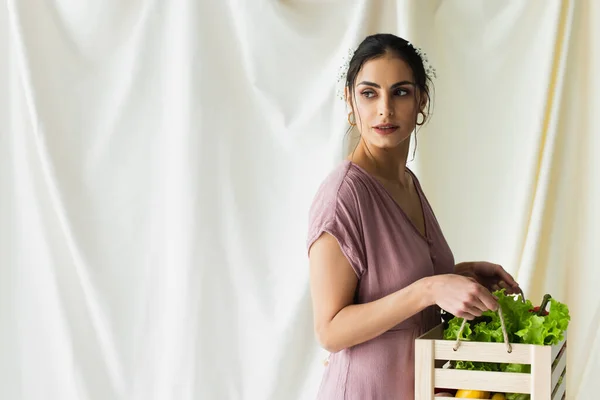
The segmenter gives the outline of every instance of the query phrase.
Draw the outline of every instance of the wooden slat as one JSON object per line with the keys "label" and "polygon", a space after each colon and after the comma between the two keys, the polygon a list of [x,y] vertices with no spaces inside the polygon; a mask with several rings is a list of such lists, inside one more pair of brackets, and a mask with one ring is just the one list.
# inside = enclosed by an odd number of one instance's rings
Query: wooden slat
{"label": "wooden slat", "polygon": [[[566,358],[567,334],[562,342],[554,346],[543,346],[519,344],[512,344],[512,353],[507,353],[504,343],[486,343],[462,342],[457,352],[453,350],[454,340],[443,340],[443,325],[440,324],[417,339],[415,344],[421,354],[416,360],[415,400],[452,399],[448,397],[434,396],[433,387],[445,387],[451,389],[464,389],[531,394],[531,400],[565,399],[566,378],[558,385],[556,385],[562,373],[566,372]],[[458,360],[480,362],[489,362],[531,364],[531,374],[509,373],[485,371],[471,371],[434,368],[434,365],[439,365],[441,360]],[[427,388],[424,382],[430,382]],[[552,367],[554,360],[558,362]]]}
{"label": "wooden slat", "polygon": [[551,346],[531,346],[532,357],[531,368],[531,400],[547,400],[551,398],[552,387],[550,385],[549,379],[551,375]]}
{"label": "wooden slat", "polygon": [[565,354],[567,350],[567,346],[566,345],[562,347],[556,356],[552,356],[554,357],[552,360],[552,368],[554,371],[554,365],[558,363],[560,360],[560,356],[561,358],[564,352]]}
{"label": "wooden slat", "polygon": [[[453,397],[449,397],[439,396],[434,398],[437,400],[439,399],[442,400],[457,399],[459,398]],[[471,398],[471,400],[487,400],[485,399]]]}
{"label": "wooden slat", "polygon": [[567,352],[563,351],[557,364],[552,371],[551,384],[551,388],[554,389],[560,377],[565,369],[567,360]]}
{"label": "wooden slat", "polygon": [[553,345],[552,348],[551,360],[554,361],[556,358],[558,354],[567,343],[567,331],[564,332],[564,337],[563,341],[562,341],[556,345]]}
{"label": "wooden slat", "polygon": [[530,345],[518,344],[511,344],[512,352],[508,354],[505,343],[485,343],[462,341],[457,351],[453,350],[455,342],[448,340],[435,340],[435,358],[442,360],[455,360],[485,362],[531,364],[531,356]]}
{"label": "wooden slat", "polygon": [[524,373],[494,372],[488,371],[455,370],[448,369],[436,369],[434,378],[436,387],[440,387],[452,389],[465,389],[517,393],[531,393],[531,375]]}
{"label": "wooden slat", "polygon": [[566,380],[564,377],[563,380],[561,383],[561,384],[555,394],[552,398],[552,400],[558,400],[562,399],[564,394],[565,394],[566,388]]}
{"label": "wooden slat", "polygon": [[434,366],[433,341],[431,340],[422,339],[422,340],[415,340],[415,400],[434,400],[434,377],[433,373],[435,369]]}

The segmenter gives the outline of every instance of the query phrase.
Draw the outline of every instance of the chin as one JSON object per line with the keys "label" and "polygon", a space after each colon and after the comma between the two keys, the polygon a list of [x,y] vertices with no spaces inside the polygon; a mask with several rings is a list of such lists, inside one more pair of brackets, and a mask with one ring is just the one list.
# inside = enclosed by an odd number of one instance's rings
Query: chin
{"label": "chin", "polygon": [[410,135],[400,134],[393,134],[386,136],[382,136],[375,134],[378,136],[371,137],[369,141],[371,145],[383,149],[393,149],[403,145],[406,141],[410,139]]}

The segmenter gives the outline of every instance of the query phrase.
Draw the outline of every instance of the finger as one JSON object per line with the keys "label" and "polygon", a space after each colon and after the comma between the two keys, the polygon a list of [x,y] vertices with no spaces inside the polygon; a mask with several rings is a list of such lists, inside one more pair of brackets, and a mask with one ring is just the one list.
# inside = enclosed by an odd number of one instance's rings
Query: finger
{"label": "finger", "polygon": [[490,310],[495,311],[498,307],[498,303],[496,298],[486,289],[482,287],[480,291],[479,299],[484,305],[486,310]]}
{"label": "finger", "polygon": [[523,298],[524,298],[524,294],[522,290],[518,285],[515,289],[514,287],[514,293],[521,296]]}
{"label": "finger", "polygon": [[502,280],[498,284],[501,288],[505,289],[507,294],[516,294],[521,293],[521,290],[519,286],[511,286],[506,282]]}
{"label": "finger", "polygon": [[499,286],[496,284],[492,284],[491,287],[492,291],[497,291],[501,289],[500,286]]}
{"label": "finger", "polygon": [[507,294],[514,294],[518,292],[519,292],[518,285],[517,287],[511,286],[506,282],[502,280],[497,284],[501,287],[499,288],[505,289]]}
{"label": "finger", "polygon": [[498,300],[486,288],[482,288],[482,290],[476,295],[474,297],[471,303],[473,308],[474,307],[478,310],[476,311],[483,313],[490,310],[495,311],[498,307]]}
{"label": "finger", "polygon": [[512,275],[507,272],[504,268],[499,265],[498,264],[497,273],[497,274],[500,280],[505,282],[508,286],[509,287],[516,287],[520,286],[518,284],[512,276]]}
{"label": "finger", "polygon": [[488,309],[483,302],[477,300],[472,302],[472,305],[466,306],[465,307],[465,311],[477,317],[482,315],[484,311],[488,311]]}
{"label": "finger", "polygon": [[514,287],[515,286],[507,288],[506,293],[509,294],[519,294],[521,293],[521,289],[518,286]]}
{"label": "finger", "polygon": [[496,310],[497,306],[497,302],[496,299],[487,288],[479,283],[475,280],[471,280],[476,284],[469,287],[468,290],[469,298],[464,304],[465,307],[473,307],[482,312],[489,310]]}
{"label": "finger", "polygon": [[476,318],[476,316],[468,312],[464,311],[459,311],[461,312],[457,312],[456,316],[467,320],[472,320]]}

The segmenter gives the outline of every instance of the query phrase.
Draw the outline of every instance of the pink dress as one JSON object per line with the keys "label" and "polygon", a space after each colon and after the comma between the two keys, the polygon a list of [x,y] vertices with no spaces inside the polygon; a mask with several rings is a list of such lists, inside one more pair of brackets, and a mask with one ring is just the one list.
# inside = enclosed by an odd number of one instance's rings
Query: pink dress
{"label": "pink dress", "polygon": [[[401,289],[422,278],[436,274],[452,273],[454,268],[454,258],[431,208],[416,177],[412,174],[423,207],[426,236],[422,235],[380,182],[359,166],[349,161],[344,161],[324,180],[314,199],[309,218],[308,247],[325,231],[336,237],[358,278],[358,283],[355,295],[355,303],[365,303],[373,301]],[[414,400],[414,339],[441,322],[439,307],[429,307],[374,339],[330,355],[329,364],[325,368],[317,399],[330,400]]]}

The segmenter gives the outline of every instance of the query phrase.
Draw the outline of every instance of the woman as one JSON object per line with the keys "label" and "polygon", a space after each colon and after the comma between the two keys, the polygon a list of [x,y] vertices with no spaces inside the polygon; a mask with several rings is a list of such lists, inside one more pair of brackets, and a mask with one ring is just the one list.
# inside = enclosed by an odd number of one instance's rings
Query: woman
{"label": "woman", "polygon": [[349,63],[345,86],[345,96],[350,112],[347,120],[360,131],[360,141],[352,154],[327,177],[316,194],[310,213],[308,248],[315,331],[320,344],[331,353],[319,391],[319,399],[389,400],[394,399],[411,400],[414,396],[414,339],[441,322],[440,308],[460,317],[471,319],[497,307],[497,303],[490,291],[504,286],[511,291],[519,289],[517,283],[501,266],[486,262],[471,262],[455,265],[454,258],[416,176],[406,167],[411,133],[428,118],[430,70],[417,50],[406,40],[389,34],[377,34],[366,38],[355,51]]}

